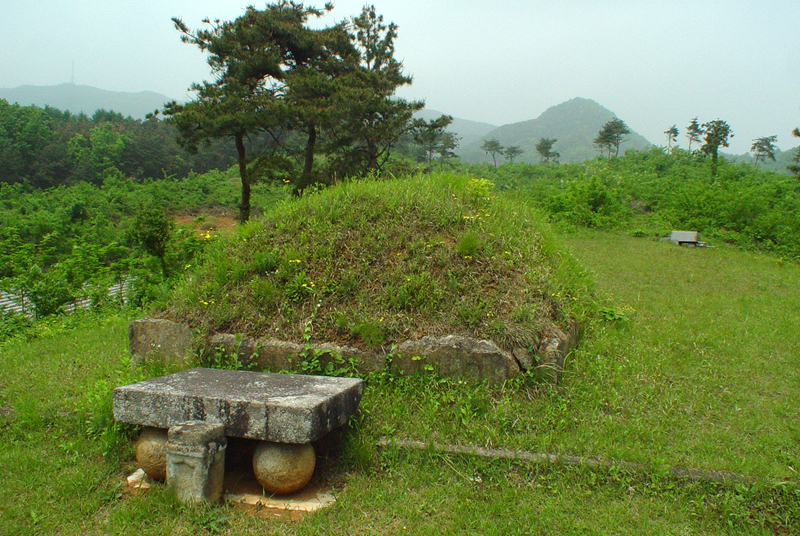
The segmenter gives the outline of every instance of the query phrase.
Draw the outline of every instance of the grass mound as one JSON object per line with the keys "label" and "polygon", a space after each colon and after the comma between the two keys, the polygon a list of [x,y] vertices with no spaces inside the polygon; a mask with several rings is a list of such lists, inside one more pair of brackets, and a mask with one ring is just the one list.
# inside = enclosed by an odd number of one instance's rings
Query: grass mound
{"label": "grass mound", "polygon": [[571,319],[583,317],[590,293],[585,278],[572,257],[559,249],[539,215],[526,206],[494,194],[491,182],[448,174],[401,179],[351,182],[278,205],[258,222],[240,228],[235,236],[221,240],[208,254],[203,264],[192,269],[176,290],[166,315],[206,332],[220,331],[297,341],[332,342],[372,348],[423,336],[452,334],[492,340],[507,350],[517,346],[537,348],[542,336],[554,326],[565,328]]}

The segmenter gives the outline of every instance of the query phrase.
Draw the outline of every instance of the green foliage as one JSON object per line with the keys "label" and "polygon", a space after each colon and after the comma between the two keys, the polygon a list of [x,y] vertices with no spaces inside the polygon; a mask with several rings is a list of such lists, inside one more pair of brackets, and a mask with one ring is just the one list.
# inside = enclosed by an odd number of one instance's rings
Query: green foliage
{"label": "green foliage", "polygon": [[[120,303],[108,297],[108,288],[125,280],[127,301],[137,306],[165,299],[173,281],[215,238],[209,231],[204,236],[185,228],[176,228],[173,217],[166,215],[198,210],[220,211],[222,203],[232,206],[235,201],[235,186],[230,183],[230,174],[215,172],[178,181],[166,180],[141,184],[131,179],[107,178],[102,186],[91,185],[86,182],[44,190],[25,190],[19,185],[0,185],[0,289],[25,299],[31,306],[28,312],[44,316],[62,311],[79,298],[90,297],[92,307],[99,308]],[[285,189],[262,185],[255,190],[260,207],[286,195]],[[274,270],[274,260],[263,254],[253,260],[255,270]],[[14,320],[5,326],[17,325]]]}
{"label": "green foliage", "polygon": [[176,142],[177,130],[154,117],[141,121],[99,109],[90,119],[83,114],[75,115],[52,108],[24,107],[0,99],[0,159],[3,163],[0,173],[0,184],[24,184],[39,188],[45,188],[85,181],[100,185],[107,177],[119,174],[141,181],[147,178],[186,177],[191,170],[202,173],[217,167],[227,167],[232,163],[231,153],[218,145],[207,147],[203,154],[192,157],[184,153]]}
{"label": "green foliage", "polygon": [[604,124],[598,133],[596,138],[594,139],[594,143],[598,148],[601,154],[607,150],[609,158],[613,149],[615,156],[619,156],[619,151],[621,144],[625,141],[626,136],[632,132],[625,123],[620,119],[615,117]]}
{"label": "green foliage", "polygon": [[559,140],[552,138],[540,138],[536,146],[536,150],[540,157],[542,162],[558,161],[560,155],[557,151],[553,151],[553,146]]}
{"label": "green foliage", "polygon": [[497,139],[491,138],[484,141],[481,147],[481,149],[492,157],[492,160],[495,167],[497,166],[496,155],[503,154],[504,148]]}
{"label": "green foliage", "polygon": [[132,240],[140,246],[144,251],[158,259],[162,265],[162,271],[166,276],[166,256],[170,238],[174,228],[174,223],[166,215],[163,209],[151,202],[141,205],[138,209],[134,218],[131,233]]}
{"label": "green foliage", "polygon": [[704,143],[700,150],[705,154],[711,156],[712,160],[712,175],[715,175],[717,170],[719,147],[729,147],[728,139],[734,136],[733,132],[729,124],[723,120],[717,119],[701,125],[704,135]]}
{"label": "green foliage", "polygon": [[669,154],[664,148],[652,148],[646,151],[630,151],[623,157],[556,166],[518,164],[497,169],[477,166],[468,168],[471,172],[496,182],[501,189],[546,208],[554,220],[569,225],[646,231],[645,236],[662,237],[677,229],[697,230],[706,237],[742,246],[759,248],[792,258],[800,257],[800,241],[793,229],[800,228],[800,195],[796,180],[787,175],[768,171],[745,164],[732,164],[720,161],[715,172],[704,157],[675,148]]}
{"label": "green foliage", "polygon": [[774,136],[763,137],[755,139],[751,147],[751,151],[755,157],[755,163],[764,162],[768,159],[775,161],[775,153],[777,149],[775,145],[777,141],[777,136],[773,135]]}
{"label": "green foliage", "polygon": [[124,135],[120,134],[112,123],[105,122],[98,126],[93,128],[89,132],[88,139],[81,134],[77,134],[70,139],[68,145],[68,154],[72,160],[72,164],[78,175],[95,184],[101,184],[106,176],[120,173],[119,167],[121,158],[127,139]]}

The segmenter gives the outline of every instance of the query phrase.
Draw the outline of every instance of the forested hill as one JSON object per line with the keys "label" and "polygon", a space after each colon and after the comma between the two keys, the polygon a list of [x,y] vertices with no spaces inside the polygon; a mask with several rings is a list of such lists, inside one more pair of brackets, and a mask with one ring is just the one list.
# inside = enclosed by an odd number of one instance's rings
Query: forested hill
{"label": "forested hill", "polygon": [[109,91],[89,86],[66,83],[53,86],[39,86],[27,85],[14,88],[0,88],[0,98],[4,99],[11,103],[17,103],[22,106],[28,106],[33,105],[41,107],[48,106],[76,114],[84,113],[90,116],[98,109],[116,112],[137,119],[142,119],[148,114],[163,107],[164,103],[172,99],[164,95],[149,91],[135,92],[121,92]]}
{"label": "forested hill", "polygon": [[[503,146],[518,146],[524,151],[518,160],[534,163],[539,162],[539,156],[535,148],[540,138],[558,139],[552,149],[560,153],[560,162],[578,162],[596,157],[598,153],[594,140],[602,126],[616,115],[593,100],[582,98],[576,98],[549,108],[536,119],[505,125],[487,133],[482,139],[466,144],[462,143],[457,153],[465,162],[492,162],[481,148],[484,139],[496,138]],[[642,149],[652,144],[639,134],[632,131],[621,146],[621,152],[630,149]]]}

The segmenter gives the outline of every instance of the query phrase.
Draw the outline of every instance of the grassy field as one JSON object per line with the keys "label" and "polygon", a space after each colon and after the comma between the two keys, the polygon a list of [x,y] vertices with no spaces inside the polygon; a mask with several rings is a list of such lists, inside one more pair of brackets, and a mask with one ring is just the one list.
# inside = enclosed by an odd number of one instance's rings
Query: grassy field
{"label": "grassy field", "polygon": [[[579,349],[570,356],[562,383],[557,389],[521,382],[494,389],[423,378],[370,377],[358,418],[337,439],[341,447],[320,462],[339,498],[335,506],[294,524],[251,517],[234,509],[178,506],[167,489],[158,488],[141,498],[120,495],[120,479],[134,468],[127,430],[110,422],[109,389],[159,371],[130,370],[126,360],[126,316],[90,315],[43,324],[35,341],[10,341],[0,347],[0,426],[5,442],[0,455],[0,534],[638,534],[800,534],[800,423],[797,401],[800,396],[800,299],[800,267],[727,247],[692,249],[614,234],[573,234],[564,239],[573,253],[595,276],[599,293],[608,297],[603,321],[588,327]],[[650,469],[644,473],[534,464],[374,446],[381,436],[637,461]],[[736,471],[758,480],[745,484],[694,483],[665,476],[667,466]]]}

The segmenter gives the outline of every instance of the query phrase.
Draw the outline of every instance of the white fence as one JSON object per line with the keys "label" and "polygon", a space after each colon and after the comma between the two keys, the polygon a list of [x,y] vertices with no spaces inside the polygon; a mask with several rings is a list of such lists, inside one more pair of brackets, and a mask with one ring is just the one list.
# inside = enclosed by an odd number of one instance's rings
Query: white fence
{"label": "white fence", "polygon": [[[21,314],[27,317],[31,317],[35,316],[35,307],[33,303],[25,297],[6,292],[0,291],[0,315],[11,313]],[[108,287],[108,294],[109,298],[116,299],[124,303],[127,299],[127,294],[129,282],[126,280]],[[77,299],[74,303],[69,303],[64,306],[64,312],[71,313],[79,309],[89,309],[91,306],[91,300],[88,296]]]}

